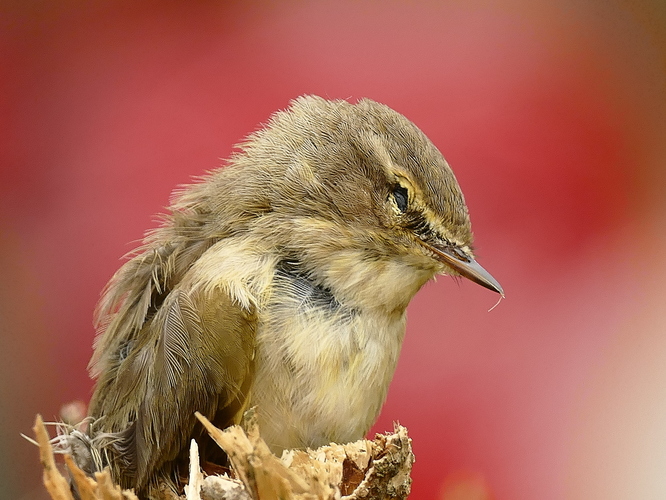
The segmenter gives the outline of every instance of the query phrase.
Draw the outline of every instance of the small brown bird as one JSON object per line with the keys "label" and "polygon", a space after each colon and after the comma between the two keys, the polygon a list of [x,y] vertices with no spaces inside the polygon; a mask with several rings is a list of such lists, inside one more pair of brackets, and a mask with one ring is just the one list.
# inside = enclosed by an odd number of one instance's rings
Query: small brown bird
{"label": "small brown bird", "polygon": [[[397,362],[405,330],[405,309],[416,292],[437,274],[461,275],[503,295],[501,286],[473,259],[469,214],[455,176],[438,150],[414,124],[386,106],[364,98],[356,104],[307,96],[295,100],[287,110],[275,113],[265,127],[249,136],[227,165],[177,193],[161,227],[151,232],[134,255],[108,282],[96,316],[100,331],[90,369],[97,382],[89,410],[92,422],[88,437],[97,444],[98,460],[79,452],[79,460],[88,471],[108,465],[115,481],[149,499],[158,486],[178,487],[178,467],[192,437],[204,439],[193,413],[198,410],[220,428],[239,422],[245,409],[256,405],[262,436],[274,451],[362,439],[380,413]],[[204,459],[216,461],[212,448],[202,448]]]}

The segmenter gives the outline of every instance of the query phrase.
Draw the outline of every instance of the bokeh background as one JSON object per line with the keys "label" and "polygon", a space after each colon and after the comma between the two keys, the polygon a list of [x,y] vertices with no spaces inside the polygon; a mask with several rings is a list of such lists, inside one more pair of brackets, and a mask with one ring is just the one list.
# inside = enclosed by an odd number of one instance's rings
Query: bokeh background
{"label": "bokeh background", "polygon": [[29,432],[36,412],[53,420],[64,402],[89,399],[92,384],[85,372],[93,338],[92,313],[101,288],[166,204],[172,189],[222,162],[236,142],[296,96],[306,93],[353,100],[366,96],[390,105],[419,125],[447,157],[458,177],[470,207],[480,262],[503,284],[508,298],[488,313],[497,296],[471,283],[442,278],[424,288],[411,305],[405,347],[385,408],[374,430],[386,431],[396,419],[410,429],[417,458],[413,474],[413,499],[617,499],[666,497],[666,4],[661,0],[467,0],[453,1],[185,2],[35,1],[0,2],[0,498],[43,499],[36,449],[18,435]]}

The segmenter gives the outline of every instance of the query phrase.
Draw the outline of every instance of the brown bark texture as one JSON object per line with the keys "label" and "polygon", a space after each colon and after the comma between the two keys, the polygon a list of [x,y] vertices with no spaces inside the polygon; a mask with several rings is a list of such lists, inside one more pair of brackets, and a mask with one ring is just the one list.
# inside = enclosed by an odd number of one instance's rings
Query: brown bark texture
{"label": "brown bark texture", "polygon": [[[227,454],[231,466],[229,474],[203,476],[196,441],[191,441],[189,480],[181,497],[175,497],[172,492],[164,491],[164,500],[311,500],[363,500],[406,499],[410,491],[411,483],[410,475],[414,457],[406,428],[396,424],[394,432],[375,436],[374,440],[361,440],[346,444],[331,444],[315,450],[288,450],[279,458],[271,452],[265,442],[261,439],[254,414],[251,410],[246,416],[243,426],[233,426],[223,430],[217,428],[201,415],[197,415],[213,439]],[[112,482],[108,471],[97,472],[92,478],[78,468],[70,456],[65,455],[64,460],[69,479],[62,474],[56,463],[50,438],[42,419],[38,416],[33,429],[39,446],[45,487],[53,500],[75,500],[70,483],[74,484],[81,500],[139,500],[131,490],[122,490]]]}

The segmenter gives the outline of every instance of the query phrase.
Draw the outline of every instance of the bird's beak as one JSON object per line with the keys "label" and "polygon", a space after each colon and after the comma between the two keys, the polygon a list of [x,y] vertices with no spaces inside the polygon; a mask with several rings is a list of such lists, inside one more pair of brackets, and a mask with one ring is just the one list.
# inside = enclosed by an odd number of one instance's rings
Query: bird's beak
{"label": "bird's beak", "polygon": [[462,276],[486,288],[498,293],[504,298],[504,293],[502,288],[498,281],[487,271],[471,257],[467,255],[458,248],[451,246],[438,245],[434,243],[427,243],[421,240],[424,245],[435,254],[440,261],[452,268]]}

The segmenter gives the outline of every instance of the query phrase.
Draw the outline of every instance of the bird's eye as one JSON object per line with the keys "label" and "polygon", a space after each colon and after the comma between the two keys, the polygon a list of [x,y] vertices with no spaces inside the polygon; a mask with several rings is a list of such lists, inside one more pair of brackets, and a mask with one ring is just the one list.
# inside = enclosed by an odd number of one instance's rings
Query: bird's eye
{"label": "bird's eye", "polygon": [[397,206],[400,211],[404,213],[407,209],[408,203],[408,190],[404,187],[398,184],[393,191],[393,195]]}

